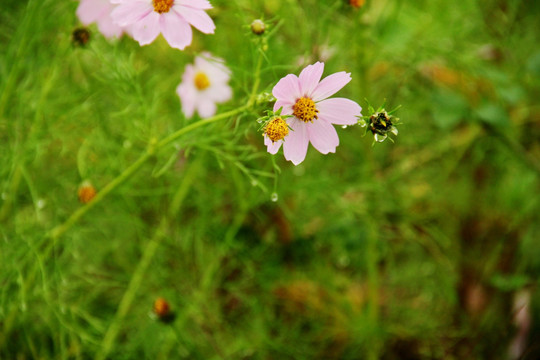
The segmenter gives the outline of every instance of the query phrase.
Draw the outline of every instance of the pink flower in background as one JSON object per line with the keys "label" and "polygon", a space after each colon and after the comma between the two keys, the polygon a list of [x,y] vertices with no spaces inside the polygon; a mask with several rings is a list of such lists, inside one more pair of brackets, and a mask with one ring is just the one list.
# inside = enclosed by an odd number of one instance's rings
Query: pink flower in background
{"label": "pink flower in background", "polygon": [[98,30],[107,38],[120,37],[124,30],[119,26],[113,23],[111,16],[111,12],[115,7],[115,5],[111,4],[109,0],[81,0],[76,12],[77,16],[83,25],[87,26],[94,22],[97,23]]}
{"label": "pink flower in background", "polygon": [[269,153],[275,154],[283,144],[285,158],[297,165],[303,161],[307,153],[307,149],[310,142],[322,154],[333,153],[339,144],[339,138],[333,125],[356,125],[361,114],[361,107],[354,101],[344,98],[328,98],[344,87],[351,79],[350,74],[345,72],[338,72],[320,80],[324,69],[324,63],[318,62],[304,68],[298,78],[296,75],[290,74],[281,79],[273,88],[272,93],[277,100],[274,106],[274,112],[283,107],[281,115],[294,115],[286,119],[291,130],[283,140],[272,141],[265,133],[264,142]]}
{"label": "pink flower in background", "polygon": [[200,56],[196,57],[194,65],[187,65],[182,76],[182,81],[176,90],[181,102],[183,112],[187,118],[191,118],[196,110],[201,118],[206,118],[212,116],[216,113],[216,104],[225,102],[231,99],[232,95],[232,90],[228,83],[230,76],[230,71],[224,64],[224,60],[213,57],[208,53],[204,53]]}
{"label": "pink flower in background", "polygon": [[209,34],[214,32],[215,26],[212,19],[203,11],[212,8],[211,4],[206,0],[111,0],[112,3],[119,4],[117,8],[111,14],[114,22],[121,26],[131,26],[133,38],[142,45],[147,45],[154,41],[161,32],[171,47],[182,50],[192,42],[192,26],[204,33]]}

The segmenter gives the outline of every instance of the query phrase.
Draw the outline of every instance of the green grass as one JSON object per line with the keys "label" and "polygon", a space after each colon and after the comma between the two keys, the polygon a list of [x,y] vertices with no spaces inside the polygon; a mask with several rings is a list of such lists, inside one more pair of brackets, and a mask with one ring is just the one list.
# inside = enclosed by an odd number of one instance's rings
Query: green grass
{"label": "green grass", "polygon": [[[144,48],[128,37],[109,42],[91,25],[91,39],[85,48],[72,45],[71,34],[78,24],[73,1],[1,0],[0,25],[0,359],[505,359],[515,331],[512,304],[517,293],[530,292],[531,325],[524,360],[540,357],[540,295],[537,288],[540,271],[539,165],[540,161],[540,51],[537,46],[540,5],[531,1],[368,1],[362,9],[352,9],[345,0],[212,1],[216,35],[204,35],[194,30],[194,43],[183,52],[170,48],[163,38]],[[257,121],[274,103],[252,103],[251,94],[269,93],[278,80],[328,55],[324,76],[345,69],[354,79],[337,95],[358,101],[368,116],[366,98],[375,108],[386,101],[388,109],[402,105],[395,115],[401,119],[397,141],[372,145],[372,136],[359,127],[338,128],[340,143],[336,154],[322,155],[310,146],[306,160],[298,167],[266,152]],[[232,71],[233,100],[219,107],[216,121],[201,123],[184,117],[175,91],[185,67],[202,50],[223,58]],[[264,18],[270,27],[260,73],[256,70],[261,39],[250,33],[249,25],[254,18]],[[151,307],[158,296],[167,299],[176,316],[168,325],[155,319]],[[99,195],[91,205],[80,205],[76,194],[82,181],[91,180]]]}

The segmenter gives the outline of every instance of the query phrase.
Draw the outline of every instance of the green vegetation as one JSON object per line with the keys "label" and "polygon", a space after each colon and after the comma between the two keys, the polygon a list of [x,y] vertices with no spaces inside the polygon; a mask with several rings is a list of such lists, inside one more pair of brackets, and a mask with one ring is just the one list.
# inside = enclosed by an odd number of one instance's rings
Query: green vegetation
{"label": "green vegetation", "polygon": [[[540,359],[540,191],[540,47],[540,2],[511,0],[461,1],[367,1],[362,8],[353,8],[346,0],[212,0],[215,35],[194,32],[194,41],[184,52],[171,48],[162,37],[144,48],[128,37],[107,41],[93,25],[87,45],[75,45],[71,35],[80,25],[75,14],[77,1],[1,0],[0,21],[0,359],[508,359],[511,342],[520,333],[524,340],[523,359]],[[337,128],[341,142],[335,154],[323,155],[310,146],[305,162],[297,166],[267,152],[256,120],[274,105],[262,97],[283,77],[319,60],[326,62],[324,76],[340,71],[350,72],[353,80],[337,95],[358,101],[368,116],[368,100],[374,108],[384,103],[400,120],[398,137],[373,145],[373,135],[359,126]],[[232,72],[233,100],[219,106],[217,116],[206,120],[184,118],[175,90],[186,65],[204,50],[224,59]],[[159,321],[152,312],[155,299],[165,298],[175,315],[171,322]],[[85,180],[94,186],[98,195],[85,205],[78,201],[79,187]],[[515,299],[530,299],[523,311],[532,324],[514,323]],[[268,27],[262,36],[252,34],[249,24],[260,17]]]}

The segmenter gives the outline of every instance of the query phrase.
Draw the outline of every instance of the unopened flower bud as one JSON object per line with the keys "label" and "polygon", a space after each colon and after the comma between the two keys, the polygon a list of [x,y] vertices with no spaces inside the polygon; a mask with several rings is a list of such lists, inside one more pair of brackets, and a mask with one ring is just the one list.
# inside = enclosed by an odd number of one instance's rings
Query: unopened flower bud
{"label": "unopened flower bud", "polygon": [[94,187],[91,182],[87,181],[85,181],[79,186],[78,193],[78,197],[80,202],[84,204],[88,203],[89,202],[94,198],[97,193],[95,188]]}
{"label": "unopened flower bud", "polygon": [[74,45],[83,47],[87,44],[90,39],[90,33],[88,29],[83,27],[79,28],[77,28],[73,31],[72,36],[72,41]]}
{"label": "unopened flower bud", "polygon": [[363,7],[365,4],[365,0],[349,0],[349,3],[352,7],[359,8]]}
{"label": "unopened flower bud", "polygon": [[175,319],[174,318],[174,314],[171,310],[169,303],[163,298],[160,297],[155,300],[153,307],[153,311],[154,313],[160,321],[166,322],[170,322]]}
{"label": "unopened flower bud", "polygon": [[257,35],[261,35],[265,32],[265,28],[266,28],[265,24],[262,20],[258,19],[255,19],[251,24],[251,29],[253,33]]}
{"label": "unopened flower bud", "polygon": [[397,136],[398,132],[397,128],[394,125],[394,120],[399,120],[390,115],[384,110],[374,113],[369,119],[369,129],[373,134],[376,141],[380,142],[384,141],[387,137],[389,132]]}

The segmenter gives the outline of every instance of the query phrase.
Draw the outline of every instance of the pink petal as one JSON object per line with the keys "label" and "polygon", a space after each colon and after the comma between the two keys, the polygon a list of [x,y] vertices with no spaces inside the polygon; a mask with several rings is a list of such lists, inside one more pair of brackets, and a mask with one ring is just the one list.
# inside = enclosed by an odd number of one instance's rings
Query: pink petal
{"label": "pink petal", "polygon": [[186,117],[187,118],[191,118],[193,115],[195,110],[195,106],[196,92],[194,88],[188,84],[182,83],[177,87],[176,91],[180,99],[181,103],[182,110]]}
{"label": "pink petal", "polygon": [[293,74],[289,74],[280,80],[274,87],[272,93],[275,98],[279,100],[286,100],[295,103],[301,96],[299,81],[297,76]]}
{"label": "pink petal", "polygon": [[117,37],[117,38],[121,36],[123,32],[123,28],[113,23],[112,19],[109,15],[105,17],[101,18],[97,23],[99,31],[107,38]]}
{"label": "pink petal", "polygon": [[351,79],[350,73],[343,72],[339,72],[328,76],[323,79],[315,89],[312,94],[312,99],[317,102],[318,101],[323,100],[334,94],[346,85]]}
{"label": "pink petal", "polygon": [[187,6],[192,8],[199,9],[210,9],[213,7],[212,6],[209,1],[205,0],[175,0],[175,5]]}
{"label": "pink petal", "polygon": [[222,103],[227,101],[232,98],[232,90],[230,86],[226,84],[221,84],[211,84],[205,93],[208,98],[217,103]]}
{"label": "pink petal", "polygon": [[283,107],[283,109],[281,113],[283,115],[291,115],[293,112],[293,107],[294,103],[292,103],[286,100],[277,100],[274,105],[273,110],[274,111],[276,111]]}
{"label": "pink petal", "polygon": [[357,116],[361,116],[361,107],[355,102],[349,99],[343,98],[330,98],[316,103],[316,107],[319,111],[319,119],[324,120],[332,124],[341,125],[352,125],[357,124],[358,120]]}
{"label": "pink petal", "polygon": [[[83,25],[88,25],[94,22],[101,17],[103,12],[104,8],[103,4],[101,4],[92,0],[82,0],[79,5],[76,11],[77,16]],[[110,5],[107,4],[104,6],[109,7]]]}
{"label": "pink petal", "polygon": [[200,117],[203,118],[207,118],[212,116],[216,113],[217,109],[216,104],[212,101],[209,99],[199,99],[199,100],[196,106],[197,107],[197,111]]}
{"label": "pink petal", "polygon": [[323,154],[327,154],[330,152],[334,153],[336,148],[339,144],[339,138],[335,129],[331,124],[321,119],[319,119],[307,124],[307,131],[309,136],[309,140],[316,149]]}
{"label": "pink petal", "polygon": [[171,47],[176,48],[182,50],[187,46],[191,44],[192,38],[192,31],[190,26],[184,19],[174,12],[167,12],[160,15],[160,25],[161,31],[164,37],[167,41]]}
{"label": "pink petal", "polygon": [[212,83],[218,82],[223,83],[228,82],[230,78],[230,71],[225,65],[223,59],[212,56],[209,52],[204,52],[195,58],[195,67],[204,73],[208,76]]}
{"label": "pink petal", "polygon": [[289,124],[292,130],[290,131],[283,144],[285,160],[292,161],[294,165],[300,164],[305,158],[307,151],[309,140],[306,124],[300,121],[293,119]]}
{"label": "pink petal", "polygon": [[299,81],[301,89],[301,93],[306,96],[311,97],[313,91],[319,83],[321,77],[324,70],[324,63],[319,62],[308,66],[303,69],[299,76]]}
{"label": "pink petal", "polygon": [[129,2],[123,3],[119,5],[112,11],[111,15],[113,22],[120,26],[127,26],[135,23],[142,19],[146,16],[151,13],[158,14],[154,12],[152,4],[148,2],[135,1],[133,2]]}
{"label": "pink petal", "polygon": [[196,9],[186,6],[174,6],[173,9],[189,23],[200,31],[206,34],[213,34],[215,29],[215,25],[213,21],[210,17],[205,11]]}
{"label": "pink petal", "polygon": [[141,46],[149,44],[154,41],[160,32],[160,15],[156,12],[152,11],[142,19],[133,24],[133,38],[138,41]]}
{"label": "pink petal", "polygon": [[271,154],[276,154],[279,150],[283,141],[284,140],[279,140],[273,143],[267,135],[264,135],[264,143],[267,147],[267,151]]}

